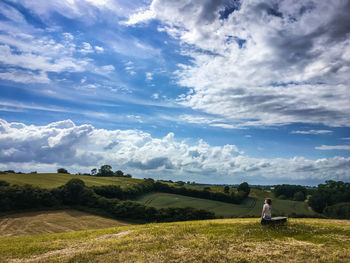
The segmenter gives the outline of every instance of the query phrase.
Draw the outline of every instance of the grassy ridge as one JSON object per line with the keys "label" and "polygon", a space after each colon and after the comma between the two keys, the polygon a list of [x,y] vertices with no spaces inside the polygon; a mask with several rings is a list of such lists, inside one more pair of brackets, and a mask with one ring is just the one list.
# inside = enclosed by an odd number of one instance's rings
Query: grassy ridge
{"label": "grassy ridge", "polygon": [[7,262],[59,262],[216,262],[350,262],[350,220],[296,219],[290,219],[286,226],[277,228],[261,227],[256,219],[224,219],[219,220],[193,221],[174,223],[126,226],[114,228],[44,235],[4,238],[0,238],[0,262]]}
{"label": "grassy ridge", "polygon": [[[174,207],[195,207],[199,209],[205,209],[214,212],[217,216],[228,217],[260,217],[264,201],[264,197],[250,197],[246,199],[239,205],[203,199],[196,198],[173,194],[163,193],[148,193],[134,200],[143,204],[157,208]],[[287,200],[274,199],[273,202],[273,215],[290,215],[295,214],[300,216],[302,215],[308,217],[315,216],[316,214],[308,208],[307,203]]]}
{"label": "grassy ridge", "polygon": [[45,174],[41,173],[33,174],[0,174],[0,180],[4,180],[12,184],[17,184],[21,185],[26,184],[30,184],[44,188],[50,189],[58,187],[65,184],[71,179],[78,178],[84,181],[87,186],[115,185],[118,185],[122,187],[128,187],[138,183],[143,180],[139,179],[120,177],[99,177],[79,175],[67,174],[47,173]]}
{"label": "grassy ridge", "polygon": [[51,233],[55,233],[102,228],[129,225],[129,223],[112,219],[102,217],[75,210],[67,209],[68,210],[45,211],[28,212],[12,214],[0,217],[0,237],[16,236],[25,235]]}

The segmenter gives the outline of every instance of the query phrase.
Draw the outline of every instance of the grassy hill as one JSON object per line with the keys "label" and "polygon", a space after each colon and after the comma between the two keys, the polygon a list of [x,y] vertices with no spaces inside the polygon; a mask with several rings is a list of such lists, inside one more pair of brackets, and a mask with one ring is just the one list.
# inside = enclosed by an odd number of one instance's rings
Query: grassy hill
{"label": "grassy hill", "polygon": [[218,220],[194,221],[158,224],[136,225],[94,230],[42,235],[0,238],[0,262],[7,262],[145,262],[350,262],[350,220],[298,219],[290,219],[286,226],[274,228],[260,226],[257,219],[220,219]]}
{"label": "grassy hill", "polygon": [[[269,191],[265,191],[257,189],[251,189],[250,196],[239,205],[185,196],[165,193],[149,193],[139,197],[135,201],[145,205],[152,206],[156,208],[177,207],[192,207],[200,209],[205,209],[213,212],[217,215],[225,218],[238,217],[258,217],[260,216],[264,198],[268,197],[273,198],[273,193]],[[139,179],[120,177],[97,177],[80,175],[62,174],[53,173],[49,174],[0,174],[0,180],[4,180],[12,184],[30,184],[45,188],[54,188],[64,184],[73,178],[77,178],[81,179],[89,186],[112,185],[118,185],[125,188],[141,183],[143,180]],[[286,200],[273,199],[273,215],[279,215],[313,217],[316,215],[308,206],[306,203]],[[217,186],[212,186],[212,191],[223,192],[223,187]],[[202,189],[202,186],[185,186],[194,189]],[[176,185],[167,181],[167,184]]]}
{"label": "grassy hill", "polygon": [[68,209],[70,210],[46,211],[42,211],[18,213],[8,215],[0,217],[0,238],[2,237],[26,235],[34,234],[55,233],[102,228],[128,225],[130,224],[123,221],[121,221],[102,217],[75,210]]}
{"label": "grassy hill", "polygon": [[122,187],[128,187],[138,183],[143,179],[139,179],[120,177],[99,177],[79,175],[68,174],[48,173],[34,173],[32,174],[0,174],[0,179],[8,182],[11,184],[17,184],[21,185],[26,184],[30,184],[44,188],[50,189],[58,187],[65,184],[70,180],[74,178],[78,178],[84,181],[87,186],[113,185],[118,185]]}
{"label": "grassy hill", "polygon": [[[264,197],[250,197],[244,200],[243,203],[238,205],[204,199],[196,198],[173,194],[163,193],[148,193],[134,200],[143,204],[157,208],[174,207],[195,207],[199,209],[205,209],[214,212],[217,216],[228,217],[260,217],[264,201]],[[302,215],[306,217],[311,217],[316,215],[308,206],[306,203],[286,200],[273,199],[273,215]]]}

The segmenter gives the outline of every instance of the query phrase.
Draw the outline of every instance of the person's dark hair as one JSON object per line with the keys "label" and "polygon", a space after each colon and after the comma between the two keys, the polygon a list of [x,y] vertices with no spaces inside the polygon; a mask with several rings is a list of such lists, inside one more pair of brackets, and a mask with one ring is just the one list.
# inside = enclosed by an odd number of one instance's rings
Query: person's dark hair
{"label": "person's dark hair", "polygon": [[269,205],[272,205],[272,200],[269,198],[264,199],[266,200]]}

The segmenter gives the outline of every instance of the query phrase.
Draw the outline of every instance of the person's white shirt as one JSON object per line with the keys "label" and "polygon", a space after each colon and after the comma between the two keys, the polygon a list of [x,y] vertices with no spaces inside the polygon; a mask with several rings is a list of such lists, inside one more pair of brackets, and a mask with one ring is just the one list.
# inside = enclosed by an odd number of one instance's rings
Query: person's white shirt
{"label": "person's white shirt", "polygon": [[264,216],[271,217],[271,208],[269,204],[264,204],[263,209],[263,216],[266,217]]}

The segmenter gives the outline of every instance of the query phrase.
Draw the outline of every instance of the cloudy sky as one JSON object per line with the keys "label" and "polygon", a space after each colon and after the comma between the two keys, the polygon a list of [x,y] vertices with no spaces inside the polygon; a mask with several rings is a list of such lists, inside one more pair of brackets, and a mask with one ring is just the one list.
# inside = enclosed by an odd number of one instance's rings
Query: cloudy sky
{"label": "cloudy sky", "polygon": [[325,1],[289,0],[268,1],[254,0],[158,0],[148,1],[78,0],[1,0],[0,5],[0,170],[55,172],[58,167],[65,167],[71,172],[87,172],[106,163],[140,178],[147,177],[208,183],[238,183],[246,181],[252,184],[292,183],[314,185],[329,179],[350,181],[350,1],[342,0]]}

